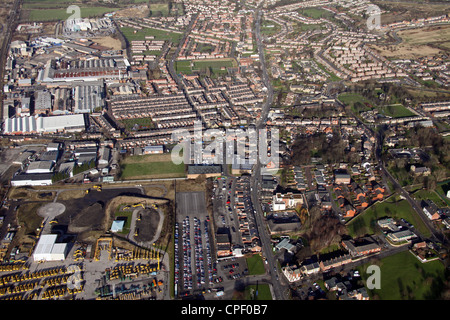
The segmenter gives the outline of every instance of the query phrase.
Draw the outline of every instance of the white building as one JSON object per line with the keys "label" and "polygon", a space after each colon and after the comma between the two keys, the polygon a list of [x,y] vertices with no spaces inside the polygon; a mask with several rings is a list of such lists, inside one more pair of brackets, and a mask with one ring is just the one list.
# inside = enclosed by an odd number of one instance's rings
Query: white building
{"label": "white building", "polygon": [[85,129],[85,122],[83,114],[76,114],[74,115],[64,115],[58,116],[38,117],[34,116],[13,118],[9,118],[5,120],[3,130],[4,134],[19,134],[42,133],[66,131],[81,131]]}
{"label": "white building", "polygon": [[304,201],[303,200],[303,195],[301,194],[294,194],[290,192],[286,194],[276,193],[273,197],[273,211],[285,210],[288,208],[295,208],[299,205],[302,205]]}
{"label": "white building", "polygon": [[300,268],[292,268],[289,266],[285,266],[287,267],[282,268],[282,271],[285,276],[289,282],[294,282],[302,279],[303,276],[301,271]]}
{"label": "white building", "polygon": [[57,235],[53,234],[49,234],[47,235],[42,235],[39,240],[34,251],[33,256],[34,261],[58,261],[65,260],[67,245],[66,243],[56,243]]}
{"label": "white building", "polygon": [[17,175],[11,179],[11,186],[15,187],[22,186],[34,186],[51,185],[52,183],[52,178],[53,174],[51,173],[23,173]]}

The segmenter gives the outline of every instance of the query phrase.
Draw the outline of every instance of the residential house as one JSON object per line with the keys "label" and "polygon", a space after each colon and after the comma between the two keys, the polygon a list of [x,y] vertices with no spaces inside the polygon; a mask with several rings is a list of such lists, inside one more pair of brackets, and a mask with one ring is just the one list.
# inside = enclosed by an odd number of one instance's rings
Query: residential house
{"label": "residential house", "polygon": [[431,170],[428,168],[423,166],[419,167],[414,166],[416,165],[411,165],[410,170],[412,172],[417,176],[427,176],[431,174]]}
{"label": "residential house", "polygon": [[433,201],[429,200],[423,200],[422,199],[421,204],[423,211],[430,220],[436,220],[440,218],[440,215],[439,210],[435,203]]}
{"label": "residential house", "polygon": [[307,276],[321,272],[320,271],[320,266],[318,262],[313,262],[304,265],[300,267],[300,269],[303,275]]}
{"label": "residential house", "polygon": [[347,203],[347,204],[343,206],[343,209],[344,217],[348,218],[349,216],[350,218],[355,216],[357,212],[355,208],[349,203]]}
{"label": "residential house", "polygon": [[335,172],[335,183],[338,184],[350,184],[351,175],[346,172]]}
{"label": "residential house", "polygon": [[349,254],[343,254],[343,255],[329,259],[325,260],[321,260],[319,263],[320,269],[323,273],[333,268],[335,268],[346,264],[351,262],[351,255]]}

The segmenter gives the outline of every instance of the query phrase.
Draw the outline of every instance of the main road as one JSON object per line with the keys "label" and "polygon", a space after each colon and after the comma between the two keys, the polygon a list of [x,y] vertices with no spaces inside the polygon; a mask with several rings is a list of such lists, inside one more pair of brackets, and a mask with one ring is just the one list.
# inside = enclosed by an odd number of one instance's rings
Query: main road
{"label": "main road", "polygon": [[[278,273],[277,263],[272,252],[271,238],[267,230],[266,225],[263,219],[263,212],[260,204],[259,195],[259,189],[261,178],[261,164],[258,158],[256,163],[253,168],[250,180],[251,192],[251,198],[255,212],[255,218],[261,243],[262,251],[267,260],[268,273],[272,287],[273,298],[276,300],[287,300],[288,298],[287,292],[288,288],[280,283],[280,277]],[[262,106],[260,116],[256,123],[256,130],[265,128],[268,115],[273,99],[273,90],[267,71],[265,63],[264,50],[261,37],[260,28],[260,24],[262,12],[260,8],[256,9],[255,29],[255,33],[262,73],[262,78],[267,94],[266,98]],[[263,152],[267,152],[267,150],[259,150],[259,153]]]}

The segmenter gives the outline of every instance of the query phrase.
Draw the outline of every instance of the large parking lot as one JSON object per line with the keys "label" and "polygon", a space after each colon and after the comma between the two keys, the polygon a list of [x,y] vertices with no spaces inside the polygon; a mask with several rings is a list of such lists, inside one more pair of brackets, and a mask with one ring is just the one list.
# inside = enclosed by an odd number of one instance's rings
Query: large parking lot
{"label": "large parking lot", "polygon": [[182,192],[176,194],[177,216],[175,227],[175,290],[177,295],[182,295],[205,291],[215,283],[217,273],[215,269],[215,257],[210,220],[206,208],[205,192]]}

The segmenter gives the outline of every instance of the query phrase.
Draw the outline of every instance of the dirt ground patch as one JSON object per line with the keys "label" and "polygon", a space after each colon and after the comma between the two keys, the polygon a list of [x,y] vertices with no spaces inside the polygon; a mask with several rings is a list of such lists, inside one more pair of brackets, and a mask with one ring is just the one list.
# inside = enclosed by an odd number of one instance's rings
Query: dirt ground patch
{"label": "dirt ground patch", "polygon": [[375,45],[371,46],[382,55],[388,58],[394,57],[403,58],[414,58],[439,54],[441,52],[446,51],[450,51],[450,26],[435,26],[431,27],[421,28],[399,31],[397,34],[403,41],[398,45],[379,46]]}
{"label": "dirt ground patch", "polygon": [[410,58],[414,58],[439,54],[440,50],[427,45],[419,45],[401,44],[397,46],[383,46],[385,47],[377,46],[372,46],[379,54],[387,58],[403,58],[407,59]]}
{"label": "dirt ground patch", "polygon": [[139,18],[144,18],[148,17],[150,11],[147,5],[141,5],[141,6],[130,8],[128,8],[116,11],[114,17],[119,18],[126,18],[130,17]]}
{"label": "dirt ground patch", "polygon": [[388,24],[405,20],[409,21],[413,19],[423,18],[441,15],[448,11],[448,4],[441,2],[442,3],[437,3],[410,1],[402,0],[404,1],[396,1],[376,0],[371,3],[379,6],[383,10],[387,10],[387,12],[384,12],[381,17],[382,21],[382,24]]}
{"label": "dirt ground patch", "polygon": [[80,211],[71,221],[69,225],[69,232],[80,233],[89,230],[89,229],[94,230],[100,230],[104,229],[104,213],[103,209],[104,205],[102,202],[97,202]]}
{"label": "dirt ground patch", "polygon": [[116,210],[120,204],[125,204],[129,205],[131,204],[142,203],[147,206],[151,206],[153,204],[162,205],[168,203],[168,200],[162,199],[151,199],[143,197],[131,196],[119,196],[114,198],[108,202],[105,208],[105,223],[106,227],[109,227],[115,217]]}
{"label": "dirt ground patch", "polygon": [[139,242],[147,242],[152,240],[156,233],[156,231],[160,222],[160,216],[156,210],[150,209],[146,209],[144,210],[140,210],[140,217],[141,217],[140,221],[136,221],[136,226],[139,230],[139,233],[137,237],[134,237],[135,240]]}
{"label": "dirt ground patch", "polygon": [[113,49],[111,50],[120,50],[122,49],[122,45],[119,39],[116,39],[110,36],[105,36],[107,37],[97,38],[92,39],[100,45]]}

